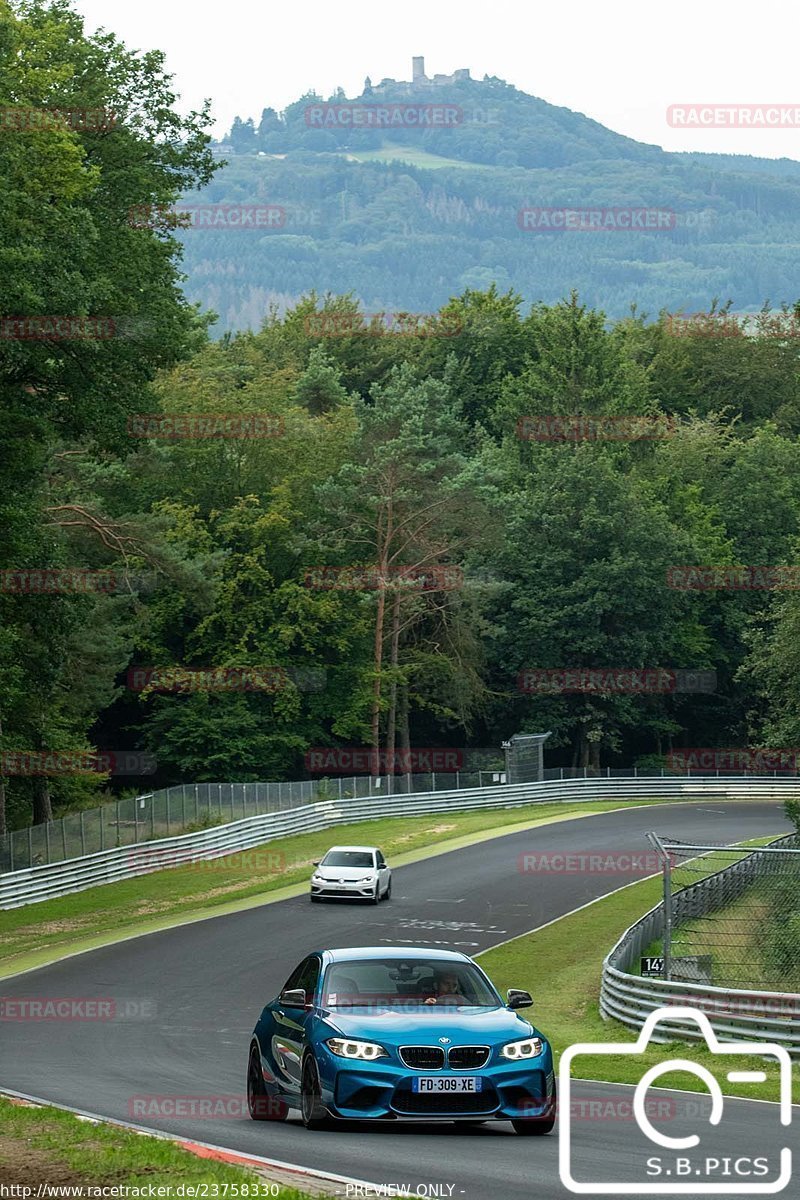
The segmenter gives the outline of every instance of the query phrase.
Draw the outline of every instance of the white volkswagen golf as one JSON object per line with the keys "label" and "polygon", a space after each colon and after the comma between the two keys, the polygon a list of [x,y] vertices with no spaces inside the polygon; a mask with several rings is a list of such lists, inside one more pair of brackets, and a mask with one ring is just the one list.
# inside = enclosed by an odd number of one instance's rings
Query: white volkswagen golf
{"label": "white volkswagen golf", "polygon": [[355,846],[333,846],[322,859],[314,863],[315,870],[311,878],[310,898],[312,902],[322,899],[335,898],[345,898],[364,899],[376,904],[381,900],[388,900],[391,895],[391,872],[380,849],[375,847]]}

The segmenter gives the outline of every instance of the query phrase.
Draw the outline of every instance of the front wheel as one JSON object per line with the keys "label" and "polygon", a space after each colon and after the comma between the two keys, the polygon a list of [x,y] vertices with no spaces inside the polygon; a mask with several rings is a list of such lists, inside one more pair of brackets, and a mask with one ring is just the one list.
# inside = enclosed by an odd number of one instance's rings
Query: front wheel
{"label": "front wheel", "polygon": [[301,1114],[304,1126],[311,1131],[324,1129],[330,1125],[330,1117],[322,1102],[321,1091],[318,1069],[313,1056],[309,1054],[306,1058],[303,1066],[301,1088]]}
{"label": "front wheel", "polygon": [[280,1099],[268,1093],[263,1080],[260,1055],[255,1043],[251,1048],[248,1064],[247,1081],[247,1101],[249,1114],[252,1119],[258,1121],[279,1120],[285,1120],[288,1115],[288,1108]]}
{"label": "front wheel", "polygon": [[525,1136],[544,1136],[550,1134],[555,1126],[557,1110],[557,1093],[554,1085],[551,1105],[547,1114],[537,1118],[516,1120],[511,1121],[516,1133]]}
{"label": "front wheel", "polygon": [[387,901],[391,898],[391,888],[392,886],[390,877],[383,899]]}

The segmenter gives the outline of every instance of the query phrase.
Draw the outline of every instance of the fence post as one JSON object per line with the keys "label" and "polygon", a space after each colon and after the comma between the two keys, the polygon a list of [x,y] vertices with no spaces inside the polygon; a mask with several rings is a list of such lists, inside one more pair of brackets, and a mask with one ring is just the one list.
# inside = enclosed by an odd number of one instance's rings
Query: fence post
{"label": "fence post", "polygon": [[[155,839],[155,793],[150,795],[151,813],[151,839]],[[167,787],[167,795],[169,790]]]}
{"label": "fence post", "polygon": [[197,823],[199,816],[199,791],[198,784],[194,784],[194,789],[195,809],[194,816],[194,822]]}
{"label": "fence post", "polygon": [[48,865],[51,861],[50,831],[50,822],[46,822],[45,825],[46,849],[46,858]]}
{"label": "fence post", "polygon": [[664,937],[663,941],[664,975],[665,980],[671,980],[671,960],[672,956],[671,947],[673,916],[672,907],[671,862],[668,854],[665,854],[663,875],[664,897]]}
{"label": "fence post", "polygon": [[100,850],[105,851],[105,822],[103,818],[103,811],[101,808],[98,813],[100,826]]}
{"label": "fence post", "polygon": [[[67,854],[66,833],[66,823],[64,817],[61,820],[62,845],[63,859],[66,860],[68,856]],[[82,845],[82,852],[85,853],[85,849]]]}
{"label": "fence post", "polygon": [[170,788],[167,788],[166,793],[166,823],[167,835],[169,835],[171,831],[170,824]]}
{"label": "fence post", "polygon": [[85,856],[87,851],[86,850],[85,825],[85,814],[83,810],[81,810],[80,815],[81,854]]}

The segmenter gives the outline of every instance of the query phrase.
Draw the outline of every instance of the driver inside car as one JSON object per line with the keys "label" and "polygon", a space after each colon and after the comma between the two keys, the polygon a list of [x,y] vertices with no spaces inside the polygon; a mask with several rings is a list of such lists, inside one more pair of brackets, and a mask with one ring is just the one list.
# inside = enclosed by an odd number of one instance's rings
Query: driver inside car
{"label": "driver inside car", "polygon": [[437,972],[435,979],[435,994],[425,1000],[425,1005],[444,1004],[470,1004],[469,1000],[461,992],[459,979],[456,973],[451,970],[444,970]]}

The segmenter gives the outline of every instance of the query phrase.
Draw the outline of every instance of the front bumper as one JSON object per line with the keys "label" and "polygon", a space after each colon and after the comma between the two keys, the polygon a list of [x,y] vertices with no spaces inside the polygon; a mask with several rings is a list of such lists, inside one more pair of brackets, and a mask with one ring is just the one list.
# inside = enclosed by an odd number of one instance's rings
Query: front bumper
{"label": "front bumper", "polygon": [[[370,1063],[344,1060],[321,1046],[317,1052],[323,1102],[333,1115],[351,1119],[387,1119],[400,1118],[418,1120],[496,1119],[506,1120],[543,1117],[551,1110],[554,1087],[552,1056],[548,1046],[538,1058],[522,1064],[517,1062],[496,1062],[494,1053],[487,1067],[469,1071],[444,1070],[435,1072],[411,1071],[398,1060],[391,1059]],[[482,1084],[480,1093],[413,1093],[411,1080],[425,1074],[454,1077],[480,1077]]]}
{"label": "front bumper", "polygon": [[370,899],[374,898],[377,883],[374,881],[366,883],[360,882],[332,882],[328,881],[318,883],[311,881],[311,895],[322,898],[357,898]]}

